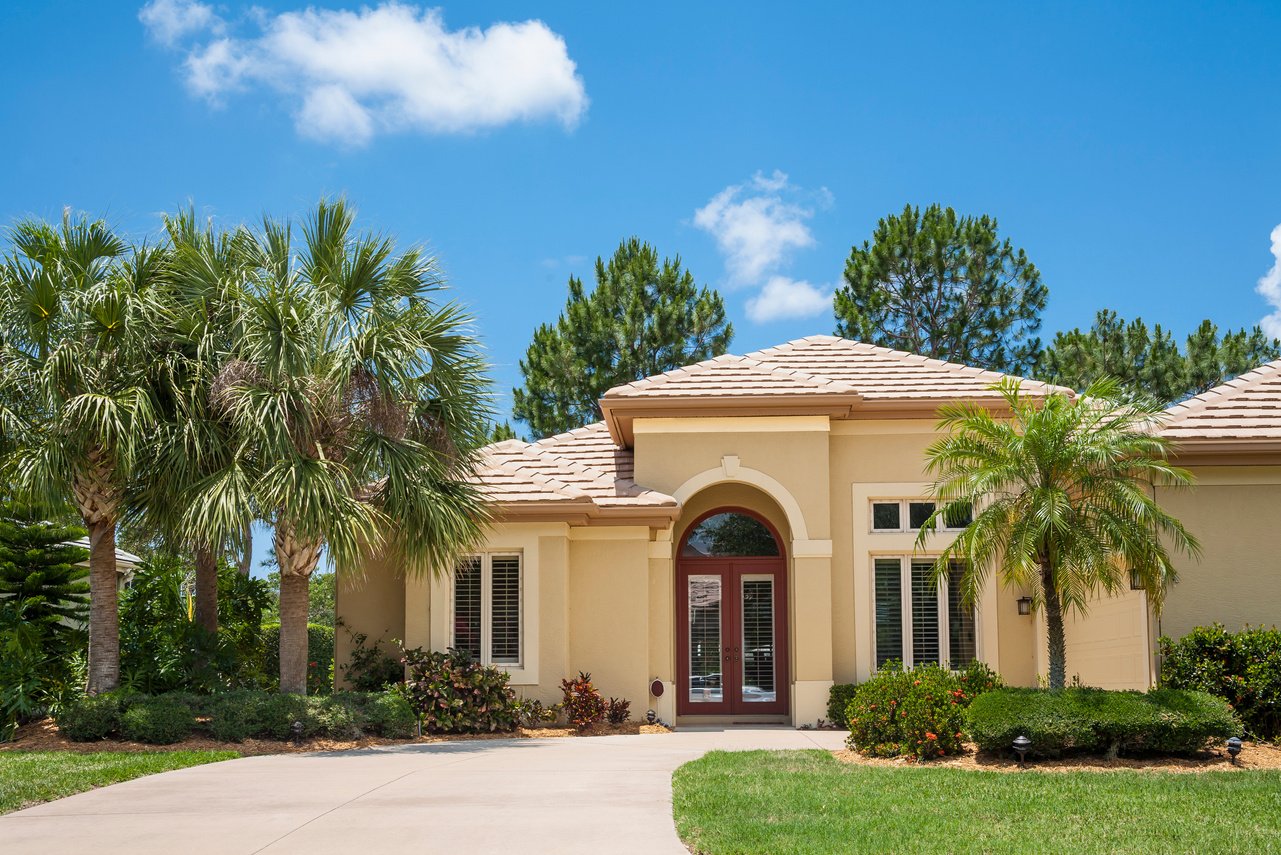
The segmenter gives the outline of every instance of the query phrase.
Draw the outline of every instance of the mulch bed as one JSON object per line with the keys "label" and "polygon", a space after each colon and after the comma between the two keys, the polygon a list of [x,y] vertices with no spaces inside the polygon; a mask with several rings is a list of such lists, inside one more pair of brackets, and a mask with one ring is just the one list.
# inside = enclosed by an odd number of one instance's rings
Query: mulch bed
{"label": "mulch bed", "polygon": [[12,741],[0,744],[0,751],[132,752],[229,750],[247,756],[273,754],[352,750],[374,747],[436,743],[449,741],[568,737],[671,732],[662,726],[631,722],[618,726],[602,724],[580,731],[567,727],[521,728],[514,732],[447,735],[425,735],[421,738],[402,740],[373,737],[349,741],[320,738],[304,740],[298,745],[277,740],[249,739],[236,743],[198,737],[167,745],[158,745],[111,739],[94,742],[74,742],[62,735],[51,717],[21,726]]}
{"label": "mulch bed", "polygon": [[[1029,760],[1025,769],[1046,772],[1099,772],[1130,770],[1172,773],[1281,769],[1281,745],[1245,742],[1236,764],[1231,763],[1225,749],[1211,749],[1191,757],[1153,756],[1149,757],[1119,757],[1111,760],[1096,756],[1084,756]],[[919,762],[913,758],[879,758],[866,756],[854,751],[844,750],[832,752],[842,762],[873,766],[903,766],[941,767],[1006,772],[1016,772],[1024,769],[1010,756],[977,751],[974,745],[968,743],[963,754]]]}

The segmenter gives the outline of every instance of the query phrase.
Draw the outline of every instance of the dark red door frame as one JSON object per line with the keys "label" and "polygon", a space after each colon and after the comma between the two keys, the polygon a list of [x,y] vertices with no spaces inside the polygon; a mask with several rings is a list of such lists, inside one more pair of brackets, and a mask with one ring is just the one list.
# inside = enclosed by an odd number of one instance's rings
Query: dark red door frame
{"label": "dark red door frame", "polygon": [[[739,508],[720,508],[702,516],[687,528],[686,536],[707,516],[728,512],[749,514],[769,527],[779,545],[780,555],[768,557],[681,557],[677,556],[676,590],[677,644],[677,714],[682,716],[699,715],[787,715],[790,705],[788,630],[788,594],[786,564],[782,540],[773,526],[752,512]],[[773,578],[774,656],[775,700],[771,702],[747,702],[742,700],[742,579],[743,575],[769,575]],[[721,577],[721,651],[722,697],[719,702],[691,702],[690,697],[690,654],[688,584],[689,576],[716,575]],[[683,550],[683,539],[678,548]]]}

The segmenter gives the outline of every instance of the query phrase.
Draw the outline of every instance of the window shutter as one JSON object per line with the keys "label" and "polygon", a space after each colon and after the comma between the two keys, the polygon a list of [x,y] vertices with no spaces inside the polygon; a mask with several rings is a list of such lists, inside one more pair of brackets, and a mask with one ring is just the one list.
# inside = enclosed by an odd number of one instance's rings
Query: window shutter
{"label": "window shutter", "polygon": [[932,583],[933,561],[915,559],[910,563],[913,664],[939,663],[940,647],[939,600],[937,591]]}
{"label": "window shutter", "polygon": [[874,564],[874,584],[876,651],[876,664],[879,669],[889,660],[904,660],[903,641],[901,564],[899,559],[889,559],[877,558]]}
{"label": "window shutter", "polygon": [[453,646],[464,651],[475,661],[480,661],[482,648],[482,609],[481,605],[482,575],[482,560],[480,556],[467,556],[460,561],[455,571],[454,586],[454,609]]}
{"label": "window shutter", "polygon": [[520,557],[512,555],[496,555],[491,558],[491,650],[490,663],[515,665],[520,663]]}

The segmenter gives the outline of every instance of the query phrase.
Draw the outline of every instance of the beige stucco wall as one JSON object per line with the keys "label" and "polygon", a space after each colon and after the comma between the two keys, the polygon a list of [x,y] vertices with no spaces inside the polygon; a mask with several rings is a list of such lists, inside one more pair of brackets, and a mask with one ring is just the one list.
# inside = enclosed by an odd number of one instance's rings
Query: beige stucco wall
{"label": "beige stucco wall", "polygon": [[574,539],[569,542],[569,673],[590,672],[597,688],[606,696],[626,697],[633,702],[634,710],[642,714],[647,707],[649,670],[649,589],[648,528],[601,527],[575,530],[574,535],[587,539]]}
{"label": "beige stucco wall", "polygon": [[362,633],[368,636],[369,644],[380,642],[387,653],[395,653],[394,641],[405,638],[404,615],[405,584],[403,575],[393,561],[380,560],[370,563],[364,574],[338,573],[335,595],[335,612],[344,624],[335,631],[335,678],[339,687],[345,687],[342,666],[349,662],[352,648],[352,634]]}
{"label": "beige stucco wall", "polygon": [[1174,560],[1180,579],[1170,590],[1157,626],[1160,633],[1177,639],[1197,626],[1218,622],[1235,631],[1246,625],[1281,625],[1281,466],[1204,466],[1191,469],[1198,483],[1193,489],[1158,488],[1157,500],[1201,541],[1202,553],[1199,560],[1178,555]]}

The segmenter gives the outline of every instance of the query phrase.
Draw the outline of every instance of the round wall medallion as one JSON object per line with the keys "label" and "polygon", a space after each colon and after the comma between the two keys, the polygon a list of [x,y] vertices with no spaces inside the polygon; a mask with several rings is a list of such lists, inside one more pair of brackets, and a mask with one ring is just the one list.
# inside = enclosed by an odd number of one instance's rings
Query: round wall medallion
{"label": "round wall medallion", "polygon": [[650,693],[653,697],[657,698],[662,696],[664,692],[664,683],[658,679],[654,679],[650,685]]}

